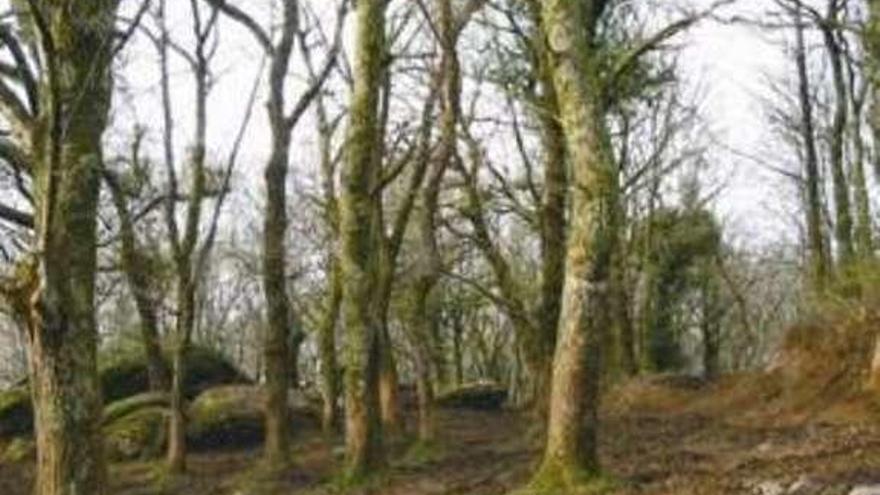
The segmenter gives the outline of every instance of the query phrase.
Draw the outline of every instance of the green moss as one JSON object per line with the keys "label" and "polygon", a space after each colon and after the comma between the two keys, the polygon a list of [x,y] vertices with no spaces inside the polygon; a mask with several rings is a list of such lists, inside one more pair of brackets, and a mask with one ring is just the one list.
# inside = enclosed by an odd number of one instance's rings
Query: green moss
{"label": "green moss", "polygon": [[389,484],[389,480],[387,472],[374,470],[367,474],[362,474],[354,475],[347,471],[343,471],[336,475],[326,484],[322,488],[322,493],[326,493],[344,495],[359,493],[383,493],[383,489]]}
{"label": "green moss", "polygon": [[404,467],[411,468],[423,466],[437,462],[443,459],[446,453],[445,446],[437,441],[433,442],[415,441],[407,450],[400,460],[395,463],[395,467]]}
{"label": "green moss", "polygon": [[[123,400],[149,392],[147,364],[141,347],[129,344],[119,344],[103,351],[100,358],[101,364],[99,370],[105,404],[110,404],[105,412],[105,421],[121,417],[133,410],[145,405],[142,401],[150,402],[154,405],[165,405],[158,396],[138,398],[131,403],[116,403]],[[202,347],[193,347],[188,354],[188,366],[185,387],[186,397],[191,399],[206,389],[220,385],[250,383],[250,380],[227,359],[218,352]],[[28,435],[33,433],[33,413],[29,389],[25,384],[0,393],[0,439]]]}
{"label": "green moss", "polygon": [[17,387],[0,393],[0,438],[8,438],[30,434],[33,429],[33,413],[31,400],[29,389],[25,387]]}
{"label": "green moss", "polygon": [[510,495],[603,495],[613,493],[619,486],[615,479],[602,474],[564,466],[557,463],[545,463],[527,486],[511,493]]}
{"label": "green moss", "polygon": [[[105,402],[108,403],[145,392],[149,390],[149,381],[148,368],[142,347],[131,347],[126,345],[102,353],[101,380]],[[249,379],[224,356],[218,352],[202,347],[191,347],[186,355],[187,369],[184,388],[186,397],[191,399],[203,391],[211,387],[224,384],[250,383]],[[164,364],[166,371],[170,371],[170,357],[166,355]]]}
{"label": "green moss", "polygon": [[35,455],[35,444],[33,440],[25,438],[14,438],[0,450],[0,463],[9,464],[18,463],[33,459]]}
{"label": "green moss", "polygon": [[190,421],[188,435],[188,440],[194,448],[221,448],[244,447],[258,444],[262,441],[264,432],[263,402],[257,387],[219,387],[204,392],[198,396],[191,406],[189,412]]}
{"label": "green moss", "polygon": [[103,423],[106,425],[111,423],[138,410],[150,407],[169,407],[169,398],[167,393],[163,392],[148,392],[114,402],[105,407],[103,417]]}
{"label": "green moss", "polygon": [[104,427],[105,445],[107,456],[112,460],[148,459],[160,456],[167,441],[167,412],[165,408],[152,406],[143,408],[115,420]]}

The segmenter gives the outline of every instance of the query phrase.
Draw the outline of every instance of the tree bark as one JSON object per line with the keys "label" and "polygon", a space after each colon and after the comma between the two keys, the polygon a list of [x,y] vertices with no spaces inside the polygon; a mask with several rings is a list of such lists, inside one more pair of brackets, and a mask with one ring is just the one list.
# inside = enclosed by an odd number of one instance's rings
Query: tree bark
{"label": "tree bark", "polygon": [[42,59],[47,67],[40,83],[41,96],[30,133],[35,176],[37,263],[25,271],[28,279],[27,310],[30,380],[35,416],[37,459],[35,494],[40,495],[99,495],[105,493],[106,468],[103,457],[100,425],[102,402],[96,360],[98,335],[95,316],[96,226],[102,156],[102,136],[107,125],[112,93],[112,76],[113,38],[118,1],[104,1],[72,4],[36,1],[42,21],[39,25]]}
{"label": "tree bark", "polygon": [[805,160],[804,164],[805,172],[806,221],[809,252],[809,261],[814,288],[821,291],[826,286],[829,275],[829,259],[826,248],[825,238],[822,227],[822,202],[820,188],[820,177],[818,155],[815,138],[813,107],[811,100],[810,81],[807,65],[807,57],[804,36],[804,25],[800,3],[795,10],[796,49],[795,55],[798,77],[798,94],[802,121],[801,130],[803,141]]}
{"label": "tree bark", "polygon": [[329,277],[325,313],[320,324],[319,335],[319,351],[321,366],[321,392],[323,405],[322,414],[322,428],[325,433],[331,432],[337,425],[339,386],[338,371],[336,351],[336,328],[342,300],[342,284],[335,252],[331,257],[331,264],[328,270]]}
{"label": "tree bark", "polygon": [[[844,161],[844,154],[849,102],[843,64],[843,55],[841,43],[834,29],[822,23],[821,28],[832,71],[832,77],[835,97],[834,108],[834,114],[830,139],[830,166],[834,193],[835,219],[835,238],[839,253],[839,264],[845,268],[853,262],[855,255],[853,243],[853,221],[851,208],[850,191]],[[829,19],[830,23],[837,19]]]}
{"label": "tree bark", "polygon": [[154,391],[167,391],[170,385],[164,360],[162,354],[158,315],[158,303],[150,272],[150,261],[138,247],[134,224],[122,186],[117,177],[111,172],[105,172],[105,182],[108,186],[120,223],[121,256],[123,272],[135,302],[140,320],[141,337],[147,362],[149,387]]}
{"label": "tree bark", "polygon": [[340,259],[343,289],[342,315],[345,329],[344,351],[345,369],[346,435],[346,476],[354,482],[384,465],[383,447],[379,400],[379,372],[381,353],[382,326],[373,307],[373,297],[378,287],[378,250],[382,235],[375,217],[379,171],[376,149],[379,142],[380,127],[377,116],[385,50],[385,2],[381,0],[359,0],[357,5],[356,52],[347,157],[342,176],[342,194],[340,200]]}
{"label": "tree bark", "polygon": [[[263,267],[263,289],[267,304],[267,325],[264,340],[264,357],[266,369],[266,413],[265,417],[266,435],[264,454],[266,461],[271,465],[279,466],[286,463],[289,449],[289,430],[288,391],[290,387],[289,328],[291,324],[291,314],[286,286],[286,261],[285,241],[287,226],[286,182],[289,156],[290,135],[283,120],[273,123],[273,152],[265,171],[265,181],[267,193],[266,211],[264,216]],[[273,101],[270,105],[279,103]]]}
{"label": "tree bark", "polygon": [[565,274],[565,265],[568,187],[567,159],[565,135],[559,120],[559,103],[554,84],[548,42],[543,31],[541,14],[535,2],[530,2],[531,14],[536,22],[535,45],[537,53],[532,66],[541,84],[543,93],[537,97],[537,119],[541,128],[544,170],[544,188],[540,211],[541,275],[540,298],[536,310],[537,333],[532,344],[535,348],[532,367],[532,380],[534,407],[539,425],[545,425],[549,399],[552,363],[561,306],[561,298]]}
{"label": "tree bark", "polygon": [[570,194],[572,203],[571,220],[567,245],[566,269],[553,371],[546,446],[541,468],[535,479],[536,483],[552,482],[565,487],[576,485],[580,478],[600,470],[597,450],[599,389],[601,370],[602,335],[608,325],[609,269],[616,234],[613,226],[617,179],[613,161],[607,155],[604,128],[598,104],[598,74],[588,34],[595,30],[583,28],[598,18],[594,3],[569,0],[548,0],[541,3],[543,28],[549,44],[554,85],[558,96],[561,121],[572,166]]}
{"label": "tree bark", "polygon": [[[206,163],[207,114],[209,90],[208,74],[209,59],[206,53],[207,36],[203,29],[212,30],[214,23],[203,26],[199,16],[194,16],[194,31],[199,33],[193,56],[194,63],[191,68],[195,89],[195,129],[188,162],[191,174],[191,181],[183,235],[180,239],[174,210],[177,193],[176,179],[172,181],[166,218],[172,245],[176,271],[176,319],[172,350],[172,377],[167,465],[169,472],[173,474],[183,474],[187,468],[187,454],[186,431],[187,427],[185,387],[187,373],[186,360],[196,320],[196,297],[199,275],[196,271],[196,255],[204,201],[207,186]],[[166,166],[171,172],[174,168],[171,120],[173,122],[170,95],[170,81],[167,54],[171,44],[165,24],[166,0],[160,3],[160,17],[162,24],[162,39],[160,45],[163,103],[163,110],[166,120],[165,138]],[[191,8],[199,9],[194,2]],[[203,246],[202,253],[209,247]]]}

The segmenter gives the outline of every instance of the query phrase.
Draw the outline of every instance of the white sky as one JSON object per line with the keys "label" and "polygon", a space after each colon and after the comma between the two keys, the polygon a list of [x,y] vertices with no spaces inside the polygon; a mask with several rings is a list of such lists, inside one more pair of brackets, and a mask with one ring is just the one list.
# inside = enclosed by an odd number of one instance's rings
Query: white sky
{"label": "white sky", "polygon": [[[728,185],[715,204],[735,239],[753,245],[776,241],[792,232],[790,221],[768,204],[778,204],[779,194],[792,195],[792,188],[781,188],[783,180],[758,164],[730,150],[751,154],[761,154],[770,138],[759,95],[766,94],[766,77],[790,70],[780,48],[756,29],[740,24],[730,25],[706,20],[680,39],[686,44],[681,60],[686,77],[692,86],[701,88],[709,124],[706,130],[720,145],[713,153],[713,175],[724,179]],[[219,68],[220,81],[211,99],[209,146],[216,155],[224,156],[239,125],[244,106],[262,56],[247,33],[224,20]],[[127,86],[135,96],[133,108],[118,108],[116,117],[117,128],[125,129],[134,121],[150,123],[158,122],[156,85],[158,78],[151,48],[142,42],[129,51],[131,61],[124,72]],[[258,192],[268,141],[266,121],[261,98],[244,146],[239,172]],[[317,159],[312,145],[313,125],[310,119],[304,121],[296,134],[291,175],[300,179],[312,170]],[[175,70],[175,113],[181,128],[191,128],[191,91],[184,69],[178,65]],[[736,6],[722,11],[727,15],[736,13],[754,17],[771,4],[770,0],[739,0]],[[175,8],[176,28],[187,31],[188,2],[168,2]],[[700,7],[710,4],[712,0],[684,0]],[[187,140],[179,136],[177,145],[184,146]],[[259,209],[251,207],[252,215],[259,215]]]}

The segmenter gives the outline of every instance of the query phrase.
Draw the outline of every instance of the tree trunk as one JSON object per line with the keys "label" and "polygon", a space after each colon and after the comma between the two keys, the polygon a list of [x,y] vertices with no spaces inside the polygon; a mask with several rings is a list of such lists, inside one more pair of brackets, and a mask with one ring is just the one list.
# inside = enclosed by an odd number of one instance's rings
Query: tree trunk
{"label": "tree trunk", "polygon": [[36,495],[100,495],[105,493],[106,467],[103,458],[101,432],[102,401],[97,369],[97,325],[95,317],[96,225],[102,157],[102,136],[106,127],[111,100],[113,44],[106,41],[114,38],[117,1],[80,3],[40,3],[47,22],[35,28],[49,30],[41,33],[44,62],[54,68],[45,72],[40,88],[42,95],[30,138],[34,162],[34,189],[37,213],[35,222],[37,265],[28,269],[27,314],[30,354],[30,381],[34,408],[37,454]]}
{"label": "tree trunk", "polygon": [[342,300],[342,284],[335,252],[331,257],[331,262],[328,271],[329,276],[327,301],[325,311],[319,328],[319,357],[321,365],[321,390],[323,406],[322,415],[322,429],[326,432],[330,432],[337,426],[337,401],[339,394],[338,368],[336,354],[336,328]]}
{"label": "tree trunk", "polygon": [[853,111],[851,133],[853,154],[852,159],[852,172],[853,196],[855,211],[855,220],[854,241],[859,260],[870,260],[874,258],[873,219],[872,215],[870,195],[867,176],[865,168],[866,152],[866,144],[863,132],[863,122],[866,98],[870,87],[870,81],[859,81],[859,70],[855,63],[847,58],[847,71],[849,82],[849,93]]}
{"label": "tree trunk", "polygon": [[267,198],[266,211],[264,219],[263,287],[267,303],[267,325],[264,340],[264,357],[266,368],[265,394],[266,400],[264,458],[271,466],[283,466],[287,460],[289,447],[289,431],[288,390],[290,386],[289,339],[289,329],[291,317],[286,286],[285,238],[287,229],[286,198],[286,181],[288,166],[290,136],[285,128],[273,130],[273,154],[265,171]]}
{"label": "tree trunk", "polygon": [[537,418],[536,425],[545,426],[549,397],[553,354],[555,348],[565,274],[566,231],[567,226],[566,211],[568,195],[567,153],[565,147],[565,135],[559,120],[559,104],[554,84],[546,37],[543,33],[540,13],[535,3],[530,1],[539,30],[535,34],[536,46],[540,47],[538,58],[534,63],[543,91],[537,106],[538,118],[541,128],[544,170],[544,189],[540,212],[541,270],[540,300],[536,309],[537,333],[535,340],[536,353],[532,379],[534,408]]}
{"label": "tree trunk", "polygon": [[843,56],[841,42],[837,39],[837,35],[831,27],[823,26],[822,31],[831,66],[835,93],[834,114],[831,132],[830,153],[830,164],[832,178],[836,216],[835,221],[835,237],[839,254],[840,266],[847,267],[853,262],[855,252],[853,244],[853,224],[849,186],[845,169],[844,156],[849,101],[843,66]]}
{"label": "tree trunk", "polygon": [[635,331],[630,310],[631,299],[627,279],[626,255],[621,249],[613,255],[612,278],[612,304],[614,315],[614,324],[615,338],[618,343],[616,347],[619,354],[617,359],[625,375],[632,376],[637,375],[639,364],[636,351],[636,344]]}
{"label": "tree trunk", "polygon": [[172,353],[172,379],[170,399],[170,412],[167,463],[169,472],[173,474],[184,473],[187,469],[186,458],[187,454],[186,433],[187,425],[185,387],[187,373],[186,364],[186,359],[195,318],[195,287],[188,270],[178,274],[177,318]]}
{"label": "tree trunk", "polygon": [[456,314],[453,318],[452,328],[453,334],[453,358],[455,378],[455,386],[461,386],[464,381],[464,369],[462,343],[464,328],[461,320],[462,316],[461,314]]}
{"label": "tree trunk", "polygon": [[811,272],[813,287],[820,291],[825,287],[829,274],[829,264],[822,224],[822,205],[818,156],[815,138],[813,107],[811,99],[810,82],[808,71],[803,19],[800,4],[798,4],[795,12],[796,18],[796,43],[795,60],[797,68],[799,88],[798,93],[802,121],[801,130],[803,137],[805,164],[805,175],[806,221]]}
{"label": "tree trunk", "polygon": [[280,39],[271,56],[269,80],[269,95],[267,105],[272,136],[272,151],[264,172],[267,196],[263,236],[263,289],[267,304],[267,332],[263,341],[266,372],[265,390],[266,400],[264,457],[267,464],[275,468],[282,468],[287,466],[290,442],[288,396],[291,380],[291,371],[295,371],[296,362],[290,364],[290,329],[293,319],[287,292],[287,269],[285,243],[287,232],[287,198],[286,191],[292,127],[295,123],[286,116],[285,83],[287,79],[298,24],[299,2],[289,1],[283,5],[283,23]]}
{"label": "tree trunk", "polygon": [[154,391],[168,390],[169,382],[161,348],[158,317],[158,305],[150,272],[150,260],[139,250],[134,226],[122,186],[117,177],[108,171],[105,175],[105,181],[108,185],[120,223],[120,231],[122,268],[131,293],[135,301],[140,320],[141,336],[147,362],[149,387]]}
{"label": "tree trunk", "polygon": [[542,2],[543,28],[550,47],[553,79],[559,102],[560,116],[572,165],[571,189],[572,213],[567,248],[566,268],[556,350],[554,358],[546,447],[541,468],[535,479],[536,484],[554,483],[565,489],[580,483],[582,477],[598,471],[599,463],[597,447],[599,390],[601,370],[602,335],[608,325],[609,269],[615,236],[613,223],[616,198],[616,173],[613,162],[607,157],[603,124],[596,101],[598,72],[593,66],[592,42],[587,38],[591,17],[596,12],[591,2],[577,2],[573,0],[549,0]]}
{"label": "tree trunk", "polygon": [[342,194],[340,200],[340,259],[343,289],[342,314],[345,332],[343,357],[345,361],[346,443],[346,477],[355,482],[384,465],[383,447],[379,400],[379,373],[381,354],[382,326],[373,307],[373,298],[378,287],[378,250],[382,234],[375,220],[379,166],[375,150],[379,140],[378,107],[385,49],[385,2],[381,0],[359,0],[357,5],[356,54],[347,157],[342,176]]}

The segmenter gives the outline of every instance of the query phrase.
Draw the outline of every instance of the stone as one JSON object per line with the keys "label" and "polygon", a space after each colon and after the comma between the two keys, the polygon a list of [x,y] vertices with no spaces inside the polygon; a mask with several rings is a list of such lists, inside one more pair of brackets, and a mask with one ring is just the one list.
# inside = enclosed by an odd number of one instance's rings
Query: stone
{"label": "stone", "polygon": [[753,493],[756,495],[785,495],[786,492],[784,487],[781,482],[771,480],[758,483],[754,488]]}
{"label": "stone", "polygon": [[872,485],[861,485],[853,487],[849,492],[849,495],[880,495],[880,484],[874,484]]}

